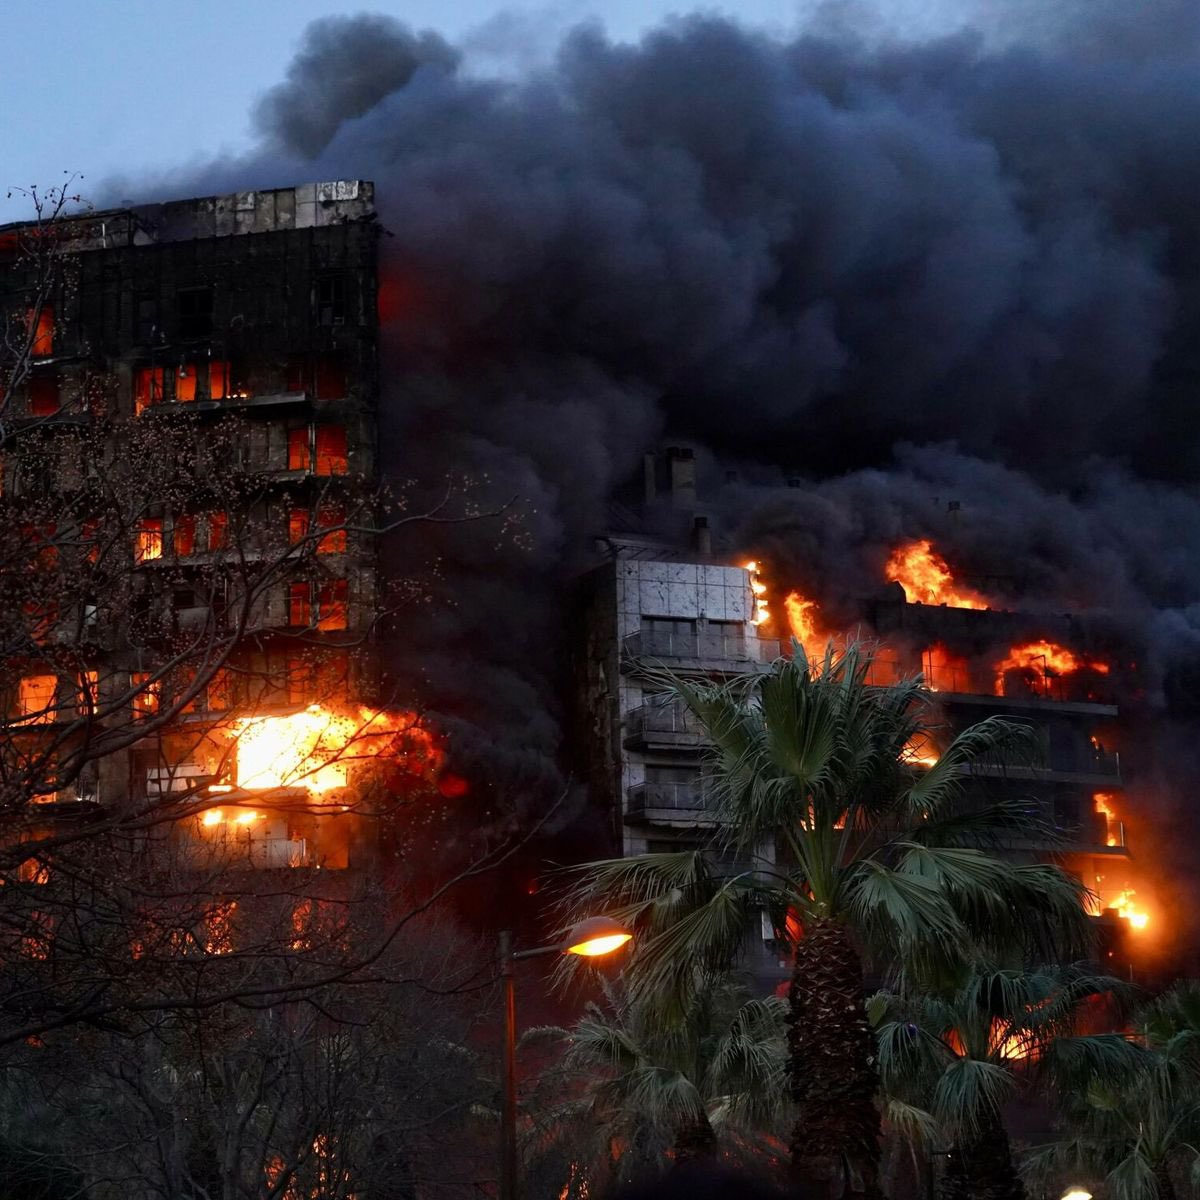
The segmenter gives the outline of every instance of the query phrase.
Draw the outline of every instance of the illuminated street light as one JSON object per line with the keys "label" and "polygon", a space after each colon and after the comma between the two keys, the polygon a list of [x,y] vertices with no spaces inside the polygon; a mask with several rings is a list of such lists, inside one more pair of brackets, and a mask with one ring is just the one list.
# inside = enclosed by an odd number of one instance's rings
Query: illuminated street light
{"label": "illuminated street light", "polygon": [[502,931],[499,936],[500,973],[504,994],[505,1024],[503,1046],[503,1081],[499,1190],[498,1200],[518,1200],[516,1141],[516,1072],[515,1067],[516,1019],[513,963],[517,960],[553,954],[572,954],[592,958],[611,953],[630,941],[634,935],[617,922],[603,916],[584,919],[572,927],[564,940],[553,945],[518,951],[512,949],[512,931]]}
{"label": "illuminated street light", "polygon": [[[633,935],[618,923],[606,917],[592,917],[579,922],[569,931],[564,948],[564,952],[589,957],[604,956],[630,941]],[[523,957],[519,954],[515,957]]]}
{"label": "illuminated street light", "polygon": [[1083,1188],[1073,1187],[1064,1193],[1060,1200],[1093,1200],[1093,1194]]}

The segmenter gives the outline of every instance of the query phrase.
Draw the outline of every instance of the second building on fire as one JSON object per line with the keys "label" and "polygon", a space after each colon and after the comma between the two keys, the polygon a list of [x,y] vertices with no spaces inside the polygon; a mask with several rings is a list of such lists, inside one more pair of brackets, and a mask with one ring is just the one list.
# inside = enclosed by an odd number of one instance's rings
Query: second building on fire
{"label": "second building on fire", "polygon": [[[764,620],[761,578],[728,548],[714,547],[706,517],[697,513],[694,464],[687,449],[671,448],[647,462],[645,505],[657,511],[656,526],[673,525],[679,536],[648,536],[630,508],[618,511],[619,527],[596,542],[601,561],[582,579],[579,678],[587,776],[594,799],[611,820],[610,852],[626,854],[701,847],[716,827],[705,782],[706,738],[686,706],[649,688],[638,668],[647,662],[720,680],[766,669],[791,644],[782,597],[771,597],[771,617]],[[1059,671],[1046,652],[1059,644],[1079,646],[1082,633],[1069,618],[1050,620],[988,609],[909,603],[900,584],[881,581],[879,594],[857,601],[860,635],[875,638],[880,646],[870,680],[883,685],[924,673],[940,740],[992,714],[1030,723],[1040,732],[1041,758],[1035,766],[980,771],[979,793],[1019,795],[1057,835],[1053,845],[1035,831],[1007,846],[1007,853],[1026,859],[1054,856],[1100,897],[1095,915],[1117,936],[1145,922],[1129,886],[1131,856],[1121,814],[1125,804],[1119,758],[1111,746],[1119,715],[1099,670]],[[1028,646],[1028,652],[1006,665],[1003,646]],[[937,756],[938,745],[911,748],[916,761]],[[822,654],[825,642],[821,635],[807,649]]]}

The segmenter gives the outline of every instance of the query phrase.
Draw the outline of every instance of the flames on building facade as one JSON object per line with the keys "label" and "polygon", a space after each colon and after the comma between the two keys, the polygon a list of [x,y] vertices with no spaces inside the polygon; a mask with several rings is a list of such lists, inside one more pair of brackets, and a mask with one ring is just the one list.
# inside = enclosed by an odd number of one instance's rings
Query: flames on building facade
{"label": "flames on building facade", "polygon": [[[920,673],[925,687],[934,693],[1028,697],[1035,700],[1094,699],[1093,682],[1111,676],[1111,663],[1045,637],[1013,642],[1007,649],[970,656],[934,639],[919,648]],[[1087,909],[1095,916],[1111,914],[1137,935],[1151,927],[1151,914],[1138,897],[1132,864],[1125,850],[1125,824],[1120,814],[1121,797],[1113,790],[1093,793],[1091,814],[1102,821],[1101,844],[1114,853],[1103,860],[1076,854],[1064,854],[1065,865],[1079,873],[1091,892]],[[901,584],[907,604],[990,611],[995,606],[982,592],[958,583],[947,561],[928,538],[897,545],[885,561],[886,581]],[[765,633],[782,633],[798,642],[810,659],[823,653],[826,644],[844,645],[846,640],[824,621],[820,604],[806,590],[787,589],[782,602],[782,620],[772,607],[760,562],[748,563],[756,610],[755,624]],[[933,739],[926,735],[905,745],[904,757],[912,766],[929,768],[939,761],[940,751]],[[884,684],[912,674],[887,658],[889,651],[885,644],[875,665],[876,683]],[[1094,735],[1089,743],[1098,761],[1109,753]],[[892,670],[878,671],[880,664]]]}

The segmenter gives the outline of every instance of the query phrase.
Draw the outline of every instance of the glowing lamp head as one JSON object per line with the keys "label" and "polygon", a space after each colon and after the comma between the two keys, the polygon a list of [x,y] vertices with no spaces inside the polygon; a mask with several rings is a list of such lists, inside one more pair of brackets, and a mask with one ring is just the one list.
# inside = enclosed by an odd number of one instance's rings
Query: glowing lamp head
{"label": "glowing lamp head", "polygon": [[565,952],[587,957],[598,957],[611,953],[632,939],[632,934],[618,923],[606,917],[593,917],[581,921],[570,930],[566,940]]}
{"label": "glowing lamp head", "polygon": [[1082,1188],[1074,1187],[1064,1193],[1060,1200],[1093,1200],[1092,1193]]}

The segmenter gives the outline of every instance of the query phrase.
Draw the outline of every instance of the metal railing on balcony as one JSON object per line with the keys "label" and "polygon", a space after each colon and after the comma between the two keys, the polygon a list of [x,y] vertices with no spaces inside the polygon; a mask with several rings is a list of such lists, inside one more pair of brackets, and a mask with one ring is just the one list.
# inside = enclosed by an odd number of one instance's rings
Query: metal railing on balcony
{"label": "metal railing on balcony", "polygon": [[649,735],[667,735],[673,740],[688,738],[700,739],[706,734],[698,719],[686,704],[678,700],[665,701],[651,700],[627,713],[625,717],[626,736],[644,738]]}
{"label": "metal railing on balcony", "polygon": [[1093,749],[1087,759],[1085,769],[1090,773],[1099,775],[1120,776],[1120,757],[1118,752]]}
{"label": "metal railing on balcony", "polygon": [[710,810],[709,797],[702,782],[698,778],[695,782],[683,783],[645,783],[634,785],[628,789],[628,810],[630,814],[639,815],[647,812],[662,811],[686,815],[700,815]]}
{"label": "metal railing on balcony", "polygon": [[674,660],[720,661],[750,664],[768,664],[780,655],[780,642],[776,639],[762,639],[753,635],[724,633],[707,630],[677,631],[641,630],[626,636],[623,640],[623,652],[632,659],[641,657]]}
{"label": "metal railing on balcony", "polygon": [[983,668],[973,669],[964,665],[935,665],[925,662],[922,671],[926,686],[937,692],[977,695],[991,695],[1016,700],[1025,699],[1076,702],[1106,703],[1107,699],[1098,688],[1094,676],[1072,673],[1061,675],[1036,669],[1011,670],[998,674]]}

